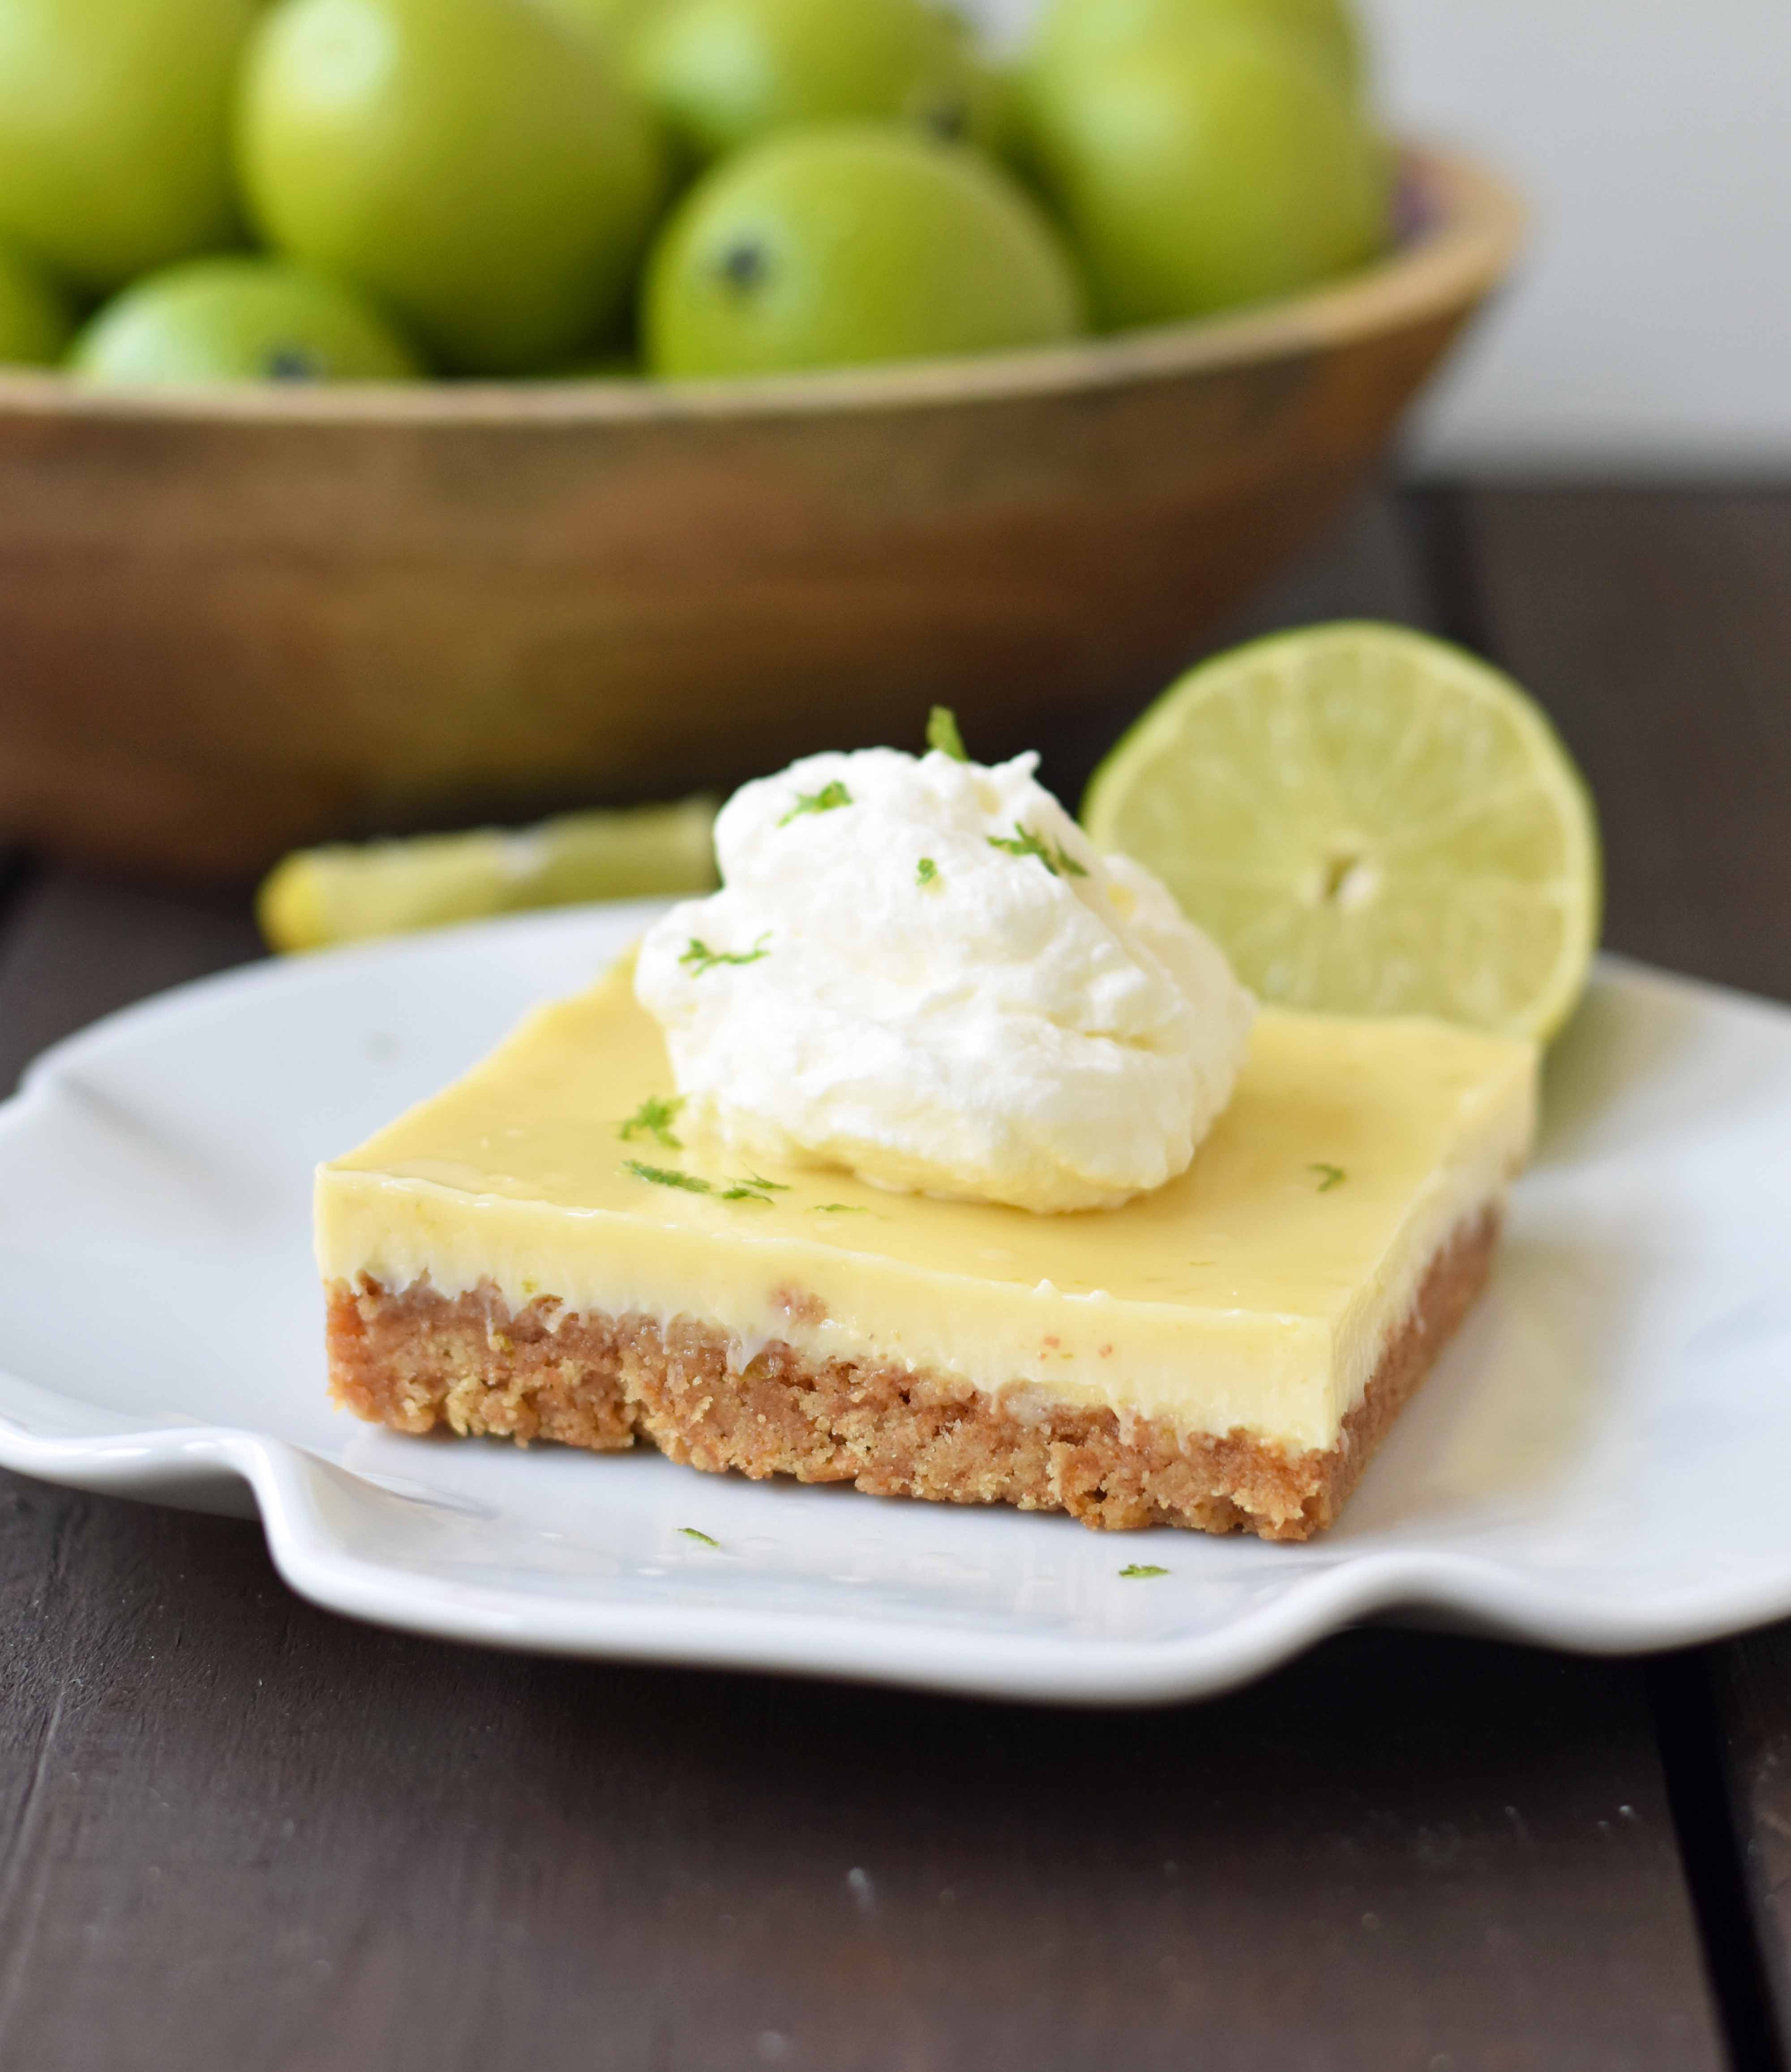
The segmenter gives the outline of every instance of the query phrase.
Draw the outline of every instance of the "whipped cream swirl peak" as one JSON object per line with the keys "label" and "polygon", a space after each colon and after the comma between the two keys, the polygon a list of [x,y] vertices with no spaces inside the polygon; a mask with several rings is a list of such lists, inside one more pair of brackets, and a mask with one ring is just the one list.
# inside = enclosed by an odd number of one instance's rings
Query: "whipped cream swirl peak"
{"label": "whipped cream swirl peak", "polygon": [[637,997],[663,1027],[686,1130],[748,1157],[847,1169],[884,1188],[1054,1212],[1115,1206],[1182,1173],[1234,1089],[1255,1009],[1215,944],[1184,917],[1160,882],[1127,857],[1100,854],[1035,776],[1035,755],[988,768],[935,750],[922,757],[878,749],[813,756],[737,791],[716,823],[722,890],[676,907],[647,934],[636,963]]}

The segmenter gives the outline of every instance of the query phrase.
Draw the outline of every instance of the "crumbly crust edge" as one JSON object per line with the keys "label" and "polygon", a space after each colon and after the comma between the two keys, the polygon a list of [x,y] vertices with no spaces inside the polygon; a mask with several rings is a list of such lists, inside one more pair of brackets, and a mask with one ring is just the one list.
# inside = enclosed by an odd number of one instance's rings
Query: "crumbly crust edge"
{"label": "crumbly crust edge", "polygon": [[413,1435],[439,1430],[612,1451],[646,1439],[671,1458],[707,1471],[850,1483],[870,1494],[1064,1511],[1092,1528],[1129,1529],[1157,1524],[1300,1542],[1333,1523],[1378,1446],[1485,1285],[1498,1235],[1499,1211],[1490,1207],[1461,1225],[1432,1260],[1409,1314],[1385,1346],[1366,1391],[1332,1449],[1293,1453],[1238,1429],[1222,1436],[1179,1430],[1169,1422],[1054,1399],[1030,1380],[991,1393],[953,1376],[867,1361],[814,1359],[781,1342],[766,1346],[742,1368],[732,1364],[728,1334],[697,1318],[568,1314],[550,1297],[514,1312],[490,1283],[450,1297],[425,1281],[393,1291],[368,1278],[327,1288],[330,1390],[337,1402],[364,1420]]}

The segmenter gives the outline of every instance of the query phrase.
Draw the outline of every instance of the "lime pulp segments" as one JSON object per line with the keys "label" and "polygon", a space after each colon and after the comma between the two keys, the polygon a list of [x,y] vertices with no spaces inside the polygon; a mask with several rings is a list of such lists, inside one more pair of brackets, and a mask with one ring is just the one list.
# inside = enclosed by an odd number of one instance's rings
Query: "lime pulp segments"
{"label": "lime pulp segments", "polygon": [[1128,853],[1163,878],[1187,913],[1226,950],[1241,979],[1267,1001],[1353,1014],[1427,1014],[1514,1036],[1546,1039],[1566,1021],[1582,992],[1600,926],[1601,876],[1596,819],[1585,783],[1542,712],[1510,679],[1456,647],[1399,627],[1345,623],[1273,636],[1217,657],[1181,677],[1132,728],[1095,774],[1082,820],[1098,845]]}

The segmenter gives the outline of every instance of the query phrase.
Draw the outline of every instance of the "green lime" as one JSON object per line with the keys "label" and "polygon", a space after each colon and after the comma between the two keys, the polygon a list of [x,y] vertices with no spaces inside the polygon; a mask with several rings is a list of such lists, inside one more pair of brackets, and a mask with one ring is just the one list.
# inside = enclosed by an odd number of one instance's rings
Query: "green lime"
{"label": "green lime", "polygon": [[104,293],[147,270],[240,237],[229,170],[228,113],[241,46],[260,10],[259,0],[0,0],[0,226],[78,287]]}
{"label": "green lime", "polygon": [[0,364],[50,365],[61,360],[74,329],[73,314],[60,290],[31,257],[6,240],[0,240]]}
{"label": "green lime", "polygon": [[1062,76],[1032,72],[1022,84],[1023,155],[1062,212],[1087,265],[1099,319],[1111,327],[1171,321],[1295,292],[1365,262],[1384,248],[1390,234],[1390,158],[1353,101],[1284,35],[1222,23],[1158,33],[1096,56]]}
{"label": "green lime", "polygon": [[240,108],[239,152],[244,188],[255,215],[274,245],[322,270],[354,282],[395,310],[437,359],[457,372],[522,374],[577,354],[620,311],[664,186],[663,150],[648,117],[617,84],[598,48],[521,0],[280,0],[264,18],[249,51]]}
{"label": "green lime", "polygon": [[349,288],[286,262],[248,255],[188,261],[149,277],[118,296],[92,320],[76,343],[69,360],[73,371],[88,379],[116,384],[265,380],[295,382],[417,379],[425,372],[414,353],[386,319]]}
{"label": "green lime", "polygon": [[643,378],[639,360],[632,352],[618,349],[615,352],[594,354],[538,371],[528,379],[548,384],[625,380],[639,381]]}
{"label": "green lime", "polygon": [[685,198],[650,259],[643,293],[643,331],[647,365],[654,374],[680,376],[737,375],[959,354],[1048,342],[1074,335],[1083,323],[1080,284],[1052,226],[1018,184],[979,152],[927,141],[893,125],[840,125],[782,134],[712,170]]}
{"label": "green lime", "polygon": [[607,51],[621,52],[651,13],[665,3],[663,0],[538,0],[538,3],[569,29],[595,41]]}
{"label": "green lime", "polygon": [[697,796],[674,805],[567,815],[516,832],[490,828],[461,834],[331,846],[294,853],[270,873],[257,897],[257,914],[270,947],[285,953],[409,932],[513,911],[602,899],[703,893],[717,885],[713,842],[716,800]]}
{"label": "green lime", "polygon": [[974,68],[968,75],[968,96],[965,131],[967,139],[1010,164],[1017,160],[1016,75],[1013,64],[991,60],[977,52]]}
{"label": "green lime", "polygon": [[947,138],[968,138],[993,113],[991,90],[968,31],[959,20],[924,0],[676,0],[650,17],[632,43],[631,71],[638,86],[688,150],[699,161],[721,156],[773,131],[797,125],[852,117],[909,121]]}
{"label": "green lime", "polygon": [[1396,626],[1345,623],[1272,637],[1214,659],[1181,678],[1128,733],[1095,775],[1082,820],[1097,845],[1128,853],[1164,878],[1187,913],[1226,948],[1241,979],[1266,1000],[1301,1008],[1361,1014],[1427,1013],[1514,1036],[1545,1038],[1563,1025],[1580,995],[1599,933],[1601,878],[1596,819],[1584,782],[1540,709],[1507,677],[1456,648]]}
{"label": "green lime", "polygon": [[1065,76],[1107,51],[1152,39],[1161,34],[1217,23],[1248,28],[1265,27],[1297,40],[1333,80],[1353,97],[1363,88],[1366,64],[1362,32],[1348,0],[1052,0],[1037,21],[1025,61],[1029,70]]}

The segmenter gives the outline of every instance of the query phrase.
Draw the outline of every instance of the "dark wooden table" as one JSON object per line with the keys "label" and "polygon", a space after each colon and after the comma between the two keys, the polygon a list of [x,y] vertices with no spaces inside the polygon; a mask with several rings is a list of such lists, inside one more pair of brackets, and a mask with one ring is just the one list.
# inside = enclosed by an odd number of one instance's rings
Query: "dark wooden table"
{"label": "dark wooden table", "polygon": [[[1654,1662],[1601,1662],[1389,1630],[1347,1634],[1247,1692],[1202,1708],[1076,1715],[740,1677],[508,1659],[366,1630],[298,1602],[273,1577],[257,1529],[0,1478],[0,2066],[7,2072],[295,2072],[335,2067],[412,2072],[706,2072],[768,2065],[865,2072],[1345,2072],[1785,2067],[1791,2023],[1791,1628]],[[1234,631],[1354,612],[1436,625],[1504,661],[1542,697],[1592,777],[1609,842],[1609,941],[1670,966],[1791,998],[1791,494],[1469,489],[1378,496]],[[176,897],[17,861],[6,874],[0,927],[0,1075],[101,1010],[257,953],[243,898]],[[1066,796],[1123,714],[1049,745]]]}

